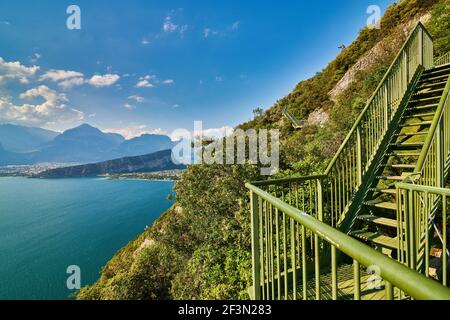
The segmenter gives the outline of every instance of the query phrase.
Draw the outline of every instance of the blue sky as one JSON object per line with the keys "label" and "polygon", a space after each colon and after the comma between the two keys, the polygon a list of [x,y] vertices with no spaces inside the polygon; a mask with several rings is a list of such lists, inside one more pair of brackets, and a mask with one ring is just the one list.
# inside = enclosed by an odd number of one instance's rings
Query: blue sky
{"label": "blue sky", "polygon": [[[231,127],[250,119],[255,107],[269,108],[272,104],[290,92],[300,80],[308,78],[325,67],[339,52],[338,46],[351,43],[368,19],[367,6],[376,4],[384,11],[393,1],[354,0],[278,1],[203,1],[137,1],[20,1],[0,0],[0,121],[44,127],[60,131],[85,122],[104,130],[120,132],[129,137],[149,132],[169,133],[178,128],[192,129],[194,120],[202,120],[206,128]],[[81,30],[68,30],[66,8],[74,3],[81,8]]]}

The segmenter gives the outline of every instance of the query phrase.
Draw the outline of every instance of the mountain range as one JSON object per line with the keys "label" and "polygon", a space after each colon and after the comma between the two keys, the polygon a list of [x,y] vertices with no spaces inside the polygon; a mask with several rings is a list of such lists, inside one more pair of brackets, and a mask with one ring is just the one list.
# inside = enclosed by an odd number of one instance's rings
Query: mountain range
{"label": "mountain range", "polygon": [[142,155],[170,149],[175,145],[167,135],[152,135],[148,134],[128,140],[119,134],[113,133],[106,133],[96,128],[86,124],[65,131],[61,133],[38,128],[33,128],[9,124],[0,125],[0,165],[26,165],[46,162],[71,163],[81,164],[105,161],[112,159]]}

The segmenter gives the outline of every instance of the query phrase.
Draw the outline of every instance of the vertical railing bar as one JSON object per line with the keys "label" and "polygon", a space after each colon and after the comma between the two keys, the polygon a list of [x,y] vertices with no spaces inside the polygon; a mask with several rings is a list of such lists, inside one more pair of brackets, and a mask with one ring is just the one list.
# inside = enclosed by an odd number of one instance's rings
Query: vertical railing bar
{"label": "vertical railing bar", "polygon": [[316,300],[320,300],[321,298],[321,294],[320,275],[320,253],[319,242],[319,238],[317,234],[314,234],[314,238],[315,266],[315,282],[316,296]]}
{"label": "vertical railing bar", "polygon": [[271,288],[271,296],[273,301],[275,298],[275,289],[274,260],[273,239],[273,207],[270,203],[270,212],[269,210],[270,217],[269,221],[270,225],[269,241],[270,243],[270,268]]}
{"label": "vertical railing bar", "polygon": [[253,283],[253,299],[257,300],[261,300],[261,290],[260,267],[261,269],[260,260],[260,237],[259,239],[260,231],[259,206],[259,202],[260,198],[256,196],[253,192],[250,193],[251,203],[251,210],[252,214],[251,217],[251,221],[252,243],[252,247]]}
{"label": "vertical railing bar", "polygon": [[264,209],[265,231],[265,235],[264,239],[265,245],[265,270],[266,268],[264,279],[266,287],[266,296],[269,301],[270,299],[270,267],[270,261],[269,236],[269,224],[268,209],[268,205],[269,205],[267,201],[265,201]]}
{"label": "vertical railing bar", "polygon": [[306,262],[307,264],[306,255],[306,230],[305,226],[301,225],[302,251],[302,282],[303,296],[303,300],[307,300],[308,299],[307,294],[307,267]]}
{"label": "vertical railing bar", "polygon": [[385,299],[388,300],[393,300],[394,298],[394,294],[393,285],[389,282],[385,280]]}
{"label": "vertical railing bar", "polygon": [[260,233],[260,250],[261,254],[260,255],[261,277],[261,281],[260,286],[262,294],[262,299],[266,301],[265,282],[265,266],[264,261],[265,257],[264,250],[264,233],[263,228],[264,230],[263,217],[263,203],[262,198],[259,198],[259,215],[260,227],[259,226]]}
{"label": "vertical railing bar", "polygon": [[360,269],[360,265],[358,261],[357,260],[353,260],[353,264],[354,284],[354,300],[361,300],[361,288]]}
{"label": "vertical railing bar", "polygon": [[287,258],[288,254],[287,249],[287,243],[286,224],[286,215],[283,211],[283,248],[284,268],[284,299],[287,300],[288,298],[288,263]]}
{"label": "vertical railing bar", "polygon": [[442,262],[443,284],[445,286],[447,286],[447,263],[448,259],[447,248],[447,196],[443,194],[443,204],[442,215],[443,223],[442,230],[443,244],[442,257],[443,261]]}
{"label": "vertical railing bar", "polygon": [[337,292],[337,286],[338,288],[337,279],[337,266],[336,251],[336,247],[333,245],[331,245],[331,255],[332,275],[332,298],[333,300],[337,300],[338,299]]}
{"label": "vertical railing bar", "polygon": [[281,269],[280,256],[280,246],[279,217],[279,212],[278,208],[275,208],[276,218],[275,222],[276,224],[276,242],[277,260],[276,265],[277,263],[277,296],[278,300],[281,300],[281,272],[280,267]]}
{"label": "vertical railing bar", "polygon": [[425,198],[424,205],[425,218],[423,223],[424,227],[423,233],[424,231],[425,235],[425,273],[426,277],[429,277],[429,265],[430,249],[429,232],[428,228],[429,220],[429,196],[428,192],[425,192],[424,197]]}
{"label": "vertical railing bar", "polygon": [[292,271],[293,299],[297,301],[297,273],[296,260],[296,256],[295,247],[296,249],[295,242],[295,226],[294,221],[291,217],[290,221],[291,229],[291,261]]}

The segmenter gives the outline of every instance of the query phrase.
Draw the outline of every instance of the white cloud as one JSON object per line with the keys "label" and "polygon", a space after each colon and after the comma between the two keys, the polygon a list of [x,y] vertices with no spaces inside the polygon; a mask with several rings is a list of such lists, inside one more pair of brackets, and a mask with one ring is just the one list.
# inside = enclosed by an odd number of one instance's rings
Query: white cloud
{"label": "white cloud", "polygon": [[209,28],[205,28],[203,31],[203,35],[205,39],[209,38],[211,35],[215,36],[219,34],[219,32],[212,30]]}
{"label": "white cloud", "polygon": [[0,83],[5,80],[11,79],[12,80],[18,80],[22,83],[25,84],[29,83],[29,78],[31,77],[39,70],[38,66],[27,67],[23,65],[18,61],[14,62],[7,62],[2,58],[0,56]]}
{"label": "white cloud", "polygon": [[240,25],[240,21],[237,21],[232,24],[231,28],[233,31],[237,31],[239,29]]}
{"label": "white cloud", "polygon": [[140,80],[151,80],[156,78],[156,76],[154,75],[147,75],[143,77],[140,77]]}
{"label": "white cloud", "polygon": [[131,110],[135,109],[136,107],[136,106],[126,103],[124,106],[124,108]]}
{"label": "white cloud", "polygon": [[0,98],[0,117],[2,120],[31,125],[44,125],[60,123],[75,123],[84,120],[84,113],[78,110],[69,107],[65,104],[68,100],[65,94],[59,93],[42,84],[41,86],[31,89],[21,94],[20,99],[29,100],[40,97],[45,100],[43,103],[34,105],[35,104],[24,104],[20,106],[14,104],[6,98]]}
{"label": "white cloud", "polygon": [[39,53],[34,53],[30,60],[31,63],[37,63],[39,59],[43,58],[41,57],[43,56]]}
{"label": "white cloud", "polygon": [[64,89],[69,89],[73,87],[83,85],[86,81],[82,78],[71,78],[58,83],[58,86],[62,87]]}
{"label": "white cloud", "polygon": [[175,108],[179,108],[181,106],[179,104],[175,104],[171,107]]}
{"label": "white cloud", "polygon": [[128,97],[129,100],[133,100],[137,102],[138,103],[143,103],[145,102],[145,98],[140,96],[134,95]]}
{"label": "white cloud", "polygon": [[172,18],[169,14],[169,16],[165,17],[163,25],[163,28],[164,32],[173,32],[177,31],[177,30],[179,26],[172,22]]}
{"label": "white cloud", "polygon": [[162,28],[163,32],[168,33],[175,33],[175,32],[179,33],[182,38],[186,32],[187,32],[189,27],[187,24],[181,25],[176,24],[174,21],[174,17],[183,10],[181,9],[176,10],[178,11],[174,11],[170,14],[165,17],[163,23]]}
{"label": "white cloud", "polygon": [[117,82],[120,78],[120,76],[116,74],[107,74],[103,75],[95,75],[90,79],[86,81],[88,83],[96,87],[105,87],[110,86]]}
{"label": "white cloud", "polygon": [[39,79],[40,81],[49,80],[55,82],[56,82],[73,78],[79,78],[84,76],[83,73],[74,71],[58,70],[56,70],[52,69],[43,74]]}
{"label": "white cloud", "polygon": [[125,137],[127,139],[131,139],[146,134],[151,134],[166,135],[165,131],[159,128],[155,129],[148,129],[147,125],[139,124],[131,124],[130,126],[119,128],[112,128],[103,130],[104,132],[111,133],[118,133]]}
{"label": "white cloud", "polygon": [[149,39],[148,38],[144,38],[141,40],[141,44],[144,45],[149,45],[151,43]]}
{"label": "white cloud", "polygon": [[[214,128],[204,129],[203,132],[203,136],[211,138],[220,138],[225,137],[232,134],[234,131],[234,129],[232,127],[228,126],[224,126],[219,128]],[[199,133],[200,132],[195,132],[195,135],[198,135]]]}
{"label": "white cloud", "polygon": [[188,25],[184,25],[180,27],[180,34],[183,38],[184,34],[188,31]]}
{"label": "white cloud", "polygon": [[136,85],[137,88],[152,88],[155,86],[152,84],[147,80],[140,80]]}
{"label": "white cloud", "polygon": [[165,80],[161,83],[168,85],[174,84],[174,80],[170,79],[166,80]]}

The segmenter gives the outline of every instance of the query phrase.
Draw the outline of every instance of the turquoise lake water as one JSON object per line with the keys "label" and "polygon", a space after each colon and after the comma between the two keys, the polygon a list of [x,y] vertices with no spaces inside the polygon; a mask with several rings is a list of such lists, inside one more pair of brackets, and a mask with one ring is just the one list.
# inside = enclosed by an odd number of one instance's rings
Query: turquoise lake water
{"label": "turquoise lake water", "polygon": [[173,204],[165,199],[172,192],[173,182],[126,180],[109,180],[97,178],[64,179],[48,180],[17,178],[0,178],[0,299],[67,299],[73,292],[67,289],[67,266],[76,265],[80,267],[82,286],[93,283],[98,279],[100,270],[116,252],[139,234]]}

